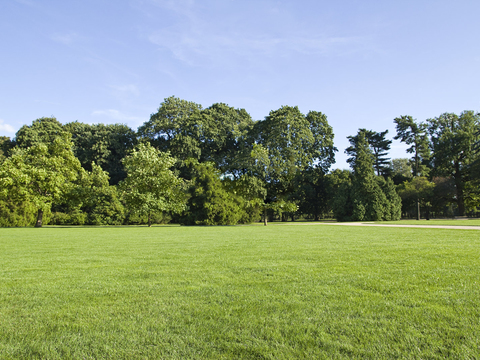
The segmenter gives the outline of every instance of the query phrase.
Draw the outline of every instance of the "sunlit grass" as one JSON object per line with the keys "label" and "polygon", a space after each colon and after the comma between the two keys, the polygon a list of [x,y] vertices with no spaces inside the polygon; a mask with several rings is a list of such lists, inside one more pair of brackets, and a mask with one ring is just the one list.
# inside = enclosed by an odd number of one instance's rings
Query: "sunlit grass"
{"label": "sunlit grass", "polygon": [[297,226],[54,228],[32,229],[0,229],[0,358],[79,359],[186,358],[211,359],[232,358],[423,358],[475,358],[479,355],[480,313],[480,243],[478,230],[459,230],[347,227],[323,225]]}

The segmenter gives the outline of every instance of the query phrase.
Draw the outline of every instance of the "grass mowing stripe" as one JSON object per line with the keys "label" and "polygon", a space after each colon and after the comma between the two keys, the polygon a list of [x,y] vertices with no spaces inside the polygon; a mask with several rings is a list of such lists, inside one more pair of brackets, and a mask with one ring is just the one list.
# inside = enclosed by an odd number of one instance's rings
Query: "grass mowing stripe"
{"label": "grass mowing stripe", "polygon": [[478,232],[465,230],[377,228],[313,226],[230,227],[156,227],[5,229],[0,230],[0,358],[352,358],[476,358],[479,353],[479,277],[480,253]]}

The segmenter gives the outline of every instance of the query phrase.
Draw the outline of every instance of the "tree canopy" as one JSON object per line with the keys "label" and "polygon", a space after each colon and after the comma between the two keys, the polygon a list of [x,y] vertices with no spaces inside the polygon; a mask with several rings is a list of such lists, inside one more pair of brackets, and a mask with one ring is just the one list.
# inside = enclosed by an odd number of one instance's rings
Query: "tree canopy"
{"label": "tree canopy", "polygon": [[99,165],[102,169],[108,173],[110,184],[115,185],[126,176],[121,160],[130,152],[137,143],[137,133],[124,124],[95,124],[93,125],[81,123],[77,121],[64,125],[64,129],[72,134],[72,140],[74,145],[73,150],[77,158],[81,161],[82,167],[88,171],[92,171],[92,163]]}
{"label": "tree canopy", "polygon": [[422,211],[428,216],[474,215],[480,213],[480,115],[466,110],[459,115],[448,113],[420,122],[406,115],[395,118],[396,132],[395,139],[405,143],[412,158],[390,159],[391,140],[387,130],[378,132],[361,127],[356,134],[348,137],[350,145],[345,150],[351,170],[330,169],[335,162],[334,134],[325,114],[318,111],[309,111],[306,115],[296,106],[284,106],[272,111],[262,120],[254,121],[246,110],[218,102],[208,107],[172,96],[164,99],[155,113],[136,131],[124,124],[87,124],[77,121],[63,124],[54,117],[42,117],[21,128],[13,139],[0,136],[0,226],[18,226],[52,224],[150,224],[173,220],[185,224],[234,224],[262,220],[315,219],[335,217],[339,220],[388,220],[400,218],[402,209],[398,193],[403,194],[403,215],[411,217],[413,200],[416,195],[417,219]]}
{"label": "tree canopy", "polygon": [[377,175],[384,175],[389,167],[389,161],[388,152],[393,141],[385,138],[388,130],[381,132],[375,132],[375,131],[362,128],[358,131],[357,135],[346,137],[349,139],[350,145],[344,152],[351,157],[346,161],[352,165],[356,159],[356,154],[357,144],[361,132],[363,134],[371,150],[374,161],[374,165]]}
{"label": "tree canopy", "polygon": [[466,187],[471,178],[470,166],[475,160],[475,145],[479,138],[478,132],[480,127],[480,115],[476,114],[472,111],[464,111],[459,116],[452,113],[445,113],[436,118],[428,119],[428,130],[431,137],[431,141],[433,168],[434,174],[453,177],[455,183],[456,193],[456,199],[460,215],[465,215],[465,193]]}
{"label": "tree canopy", "polygon": [[37,143],[25,149],[16,148],[12,156],[7,159],[1,166],[0,171],[0,188],[5,192],[17,194],[16,196],[33,203],[37,210],[37,218],[36,227],[41,227],[43,223],[43,212],[50,209],[54,201],[59,201],[69,184],[76,179],[81,169],[80,163],[71,150],[72,144],[67,134],[64,138],[58,137],[48,144],[42,143]]}
{"label": "tree canopy", "polygon": [[151,226],[151,214],[155,211],[164,211],[176,213],[183,211],[185,207],[186,198],[184,195],[185,183],[171,169],[175,163],[175,159],[171,157],[169,153],[162,152],[154,148],[148,144],[140,143],[131,153],[124,158],[122,162],[128,177],[121,181],[120,187],[123,191],[126,202],[129,206],[137,212],[148,216],[148,225]]}

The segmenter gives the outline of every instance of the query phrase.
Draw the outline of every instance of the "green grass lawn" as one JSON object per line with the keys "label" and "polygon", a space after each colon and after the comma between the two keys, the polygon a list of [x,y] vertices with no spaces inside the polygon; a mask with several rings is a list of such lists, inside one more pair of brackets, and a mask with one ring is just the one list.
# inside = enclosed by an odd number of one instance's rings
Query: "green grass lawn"
{"label": "green grass lawn", "polygon": [[223,359],[229,358],[274,359],[296,358],[335,359],[347,358],[472,359],[480,357],[480,236],[477,230],[419,229],[306,225],[302,226],[174,227],[104,227],[0,229],[0,359],[136,359],[172,358]]}

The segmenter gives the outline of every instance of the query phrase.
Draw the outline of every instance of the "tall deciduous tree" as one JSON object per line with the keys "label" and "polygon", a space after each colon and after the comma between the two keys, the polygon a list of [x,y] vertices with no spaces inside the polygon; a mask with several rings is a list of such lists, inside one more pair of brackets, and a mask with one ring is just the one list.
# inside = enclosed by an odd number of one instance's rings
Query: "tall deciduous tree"
{"label": "tall deciduous tree", "polygon": [[428,209],[433,201],[433,194],[435,186],[435,183],[431,182],[425,177],[415,177],[414,179],[409,181],[405,181],[399,186],[398,191],[399,195],[402,199],[402,204],[403,212],[409,212],[410,209],[415,209],[418,200],[420,200],[421,206]]}
{"label": "tall deciduous tree", "polygon": [[309,111],[306,116],[306,118],[308,125],[313,137],[313,142],[309,144],[309,149],[314,167],[320,168],[323,173],[327,173],[332,165],[335,163],[335,154],[338,150],[334,145],[334,136],[333,129],[329,124],[327,120],[327,116],[321,112],[313,111]]}
{"label": "tall deciduous tree", "polygon": [[221,103],[217,103],[202,111],[204,124],[202,136],[202,154],[199,160],[200,162],[211,161],[224,173],[228,173],[238,177],[246,173],[246,158],[250,157],[251,143],[249,137],[249,132],[253,126],[253,121],[248,113],[243,109],[236,109],[225,104]]}
{"label": "tall deciduous tree", "polygon": [[139,128],[139,134],[150,141],[152,145],[163,151],[170,151],[173,156],[182,161],[193,158],[200,162],[212,162],[224,173],[228,173],[237,177],[247,173],[251,148],[251,142],[249,138],[249,132],[253,125],[250,115],[243,109],[236,109],[222,103],[217,103],[203,110],[202,105],[172,97],[171,97],[164,100],[157,112],[151,116],[150,120]]}
{"label": "tall deciduous tree", "polygon": [[406,152],[413,154],[412,160],[413,164],[414,176],[426,176],[428,173],[428,168],[426,163],[430,157],[429,141],[427,131],[427,124],[418,122],[410,116],[405,115],[394,119],[397,134],[394,138],[395,140],[399,140],[409,146]]}
{"label": "tall deciduous tree", "polygon": [[76,181],[69,186],[63,198],[63,202],[54,206],[52,212],[56,210],[53,214],[53,221],[59,224],[66,224],[81,225],[85,224],[94,225],[119,225],[123,223],[124,217],[124,209],[119,197],[117,186],[109,185],[109,177],[107,172],[103,171],[99,165],[91,164],[92,171],[87,171],[82,169]]}
{"label": "tall deciduous tree", "polygon": [[74,144],[73,151],[82,164],[82,167],[88,171],[92,171],[92,163],[99,165],[102,169],[108,173],[110,185],[115,185],[126,176],[121,160],[132,150],[137,143],[137,136],[135,132],[125,124],[97,124],[91,125],[78,122],[72,122],[65,125],[63,128],[72,134],[72,140]]}
{"label": "tall deciduous tree", "polygon": [[332,129],[326,120],[326,116],[319,112],[309,112],[306,117],[297,107],[284,106],[277,110],[271,111],[264,121],[256,122],[255,127],[257,146],[253,148],[255,153],[266,154],[268,161],[261,160],[265,165],[266,175],[265,179],[270,191],[269,197],[287,193],[292,191],[292,181],[298,171],[302,171],[308,167],[316,165],[321,167],[324,172],[334,163],[334,153],[336,149],[333,145],[333,134]]}
{"label": "tall deciduous tree", "polygon": [[40,144],[48,144],[53,143],[54,140],[58,138],[65,138],[68,133],[63,127],[63,125],[54,117],[43,117],[33,121],[31,126],[25,125],[20,128],[16,134],[15,141],[16,146],[22,148],[26,148]]}
{"label": "tall deciduous tree", "polygon": [[436,175],[450,176],[454,179],[456,192],[456,200],[460,216],[465,215],[465,195],[466,185],[470,180],[470,165],[475,161],[475,153],[474,148],[475,144],[478,140],[478,133],[480,125],[480,115],[476,114],[472,111],[464,111],[459,116],[452,113],[445,113],[436,118],[428,119],[428,130],[431,137],[431,144],[433,152],[433,157],[434,171]]}
{"label": "tall deciduous tree", "polygon": [[64,137],[56,137],[51,143],[47,144],[39,142],[25,149],[14,149],[13,155],[4,162],[0,170],[0,187],[8,191],[15,192],[19,197],[31,202],[34,204],[37,210],[37,218],[36,227],[41,227],[43,223],[43,212],[51,208],[53,202],[59,201],[67,186],[76,179],[81,170],[81,166],[78,160],[74,155],[71,149],[72,145],[68,134],[63,134]]}
{"label": "tall deciduous tree", "polygon": [[[289,201],[293,200],[292,195],[295,190],[295,184],[294,179],[304,170],[310,167],[317,167],[325,173],[334,161],[334,153],[336,149],[333,145],[333,132],[325,115],[320,112],[310,111],[306,116],[296,107],[284,106],[277,110],[271,111],[264,121],[258,121],[252,130],[252,136],[254,140],[252,155],[254,162],[251,168],[254,169],[255,175],[264,180],[267,192],[265,209],[269,208],[274,209],[278,202],[279,209],[289,213],[291,209],[297,209],[296,205]],[[286,211],[287,206],[290,210]]]}
{"label": "tall deciduous tree", "polygon": [[141,143],[127,156],[123,160],[127,176],[119,185],[123,191],[127,206],[140,214],[148,216],[148,225],[151,226],[151,214],[155,211],[162,211],[178,213],[184,210],[186,201],[184,181],[174,174],[171,169],[175,163],[175,159],[167,153],[159,151],[151,146]]}
{"label": "tall deciduous tree", "polygon": [[[394,119],[397,135],[393,138],[411,146],[407,150],[408,153],[414,154],[412,161],[414,165],[414,176],[426,176],[429,171],[427,164],[428,159],[430,158],[429,142],[427,132],[427,124],[423,123],[419,123],[410,116],[405,115]],[[417,220],[420,220],[420,200],[418,197],[417,202]]]}
{"label": "tall deciduous tree", "polygon": [[173,97],[165,98],[156,113],[152,114],[149,120],[139,127],[138,132],[141,137],[148,139],[153,146],[163,152],[169,151],[174,157],[180,160],[185,160],[189,158],[193,158],[198,159],[201,155],[201,133],[203,125],[202,114],[201,115],[202,105],[192,102]]}
{"label": "tall deciduous tree", "polygon": [[10,154],[10,150],[13,148],[14,144],[10,138],[5,136],[0,136],[0,165]]}
{"label": "tall deciduous tree", "polygon": [[318,221],[322,215],[328,212],[329,208],[328,195],[329,197],[328,188],[328,179],[320,167],[311,167],[297,174],[294,181],[295,183],[295,190],[292,196],[293,199],[298,205],[300,213],[312,216],[316,222]]}

